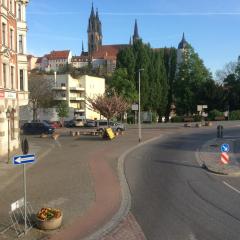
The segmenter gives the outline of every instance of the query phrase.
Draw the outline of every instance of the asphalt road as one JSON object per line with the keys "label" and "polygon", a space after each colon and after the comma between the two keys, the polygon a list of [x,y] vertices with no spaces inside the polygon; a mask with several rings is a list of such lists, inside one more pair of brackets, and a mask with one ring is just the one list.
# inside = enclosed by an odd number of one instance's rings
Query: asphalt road
{"label": "asphalt road", "polygon": [[[132,195],[132,212],[143,230],[148,240],[240,240],[240,201],[240,180],[221,176],[211,175],[201,168],[197,162],[195,151],[199,147],[206,141],[216,136],[216,132],[208,132],[199,130],[194,134],[189,134],[165,137],[149,145],[144,146],[128,156],[125,167],[126,174]],[[227,135],[235,136],[240,135],[240,129],[224,130]]]}

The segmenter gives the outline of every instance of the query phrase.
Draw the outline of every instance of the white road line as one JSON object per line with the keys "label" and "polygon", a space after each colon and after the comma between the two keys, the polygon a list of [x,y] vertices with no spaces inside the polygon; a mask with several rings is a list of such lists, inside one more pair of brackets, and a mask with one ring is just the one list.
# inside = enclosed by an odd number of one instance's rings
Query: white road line
{"label": "white road line", "polygon": [[189,236],[189,240],[197,240],[197,239],[194,234],[191,233]]}
{"label": "white road line", "polygon": [[227,183],[228,182],[223,181],[223,185],[224,184],[229,187],[229,188],[233,190],[239,194],[240,194],[240,190],[239,190]]}

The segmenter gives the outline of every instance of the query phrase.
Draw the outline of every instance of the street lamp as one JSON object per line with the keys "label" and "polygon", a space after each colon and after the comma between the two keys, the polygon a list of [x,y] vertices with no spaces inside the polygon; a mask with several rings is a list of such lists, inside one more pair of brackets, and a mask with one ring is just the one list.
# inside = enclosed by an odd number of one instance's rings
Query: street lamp
{"label": "street lamp", "polygon": [[142,138],[141,131],[141,71],[144,71],[144,69],[139,69],[138,72],[138,76],[139,80],[138,78],[139,82],[138,80],[139,86],[139,97],[138,112],[138,121],[139,137],[139,141],[140,143]]}
{"label": "street lamp", "polygon": [[9,137],[10,133],[9,134],[10,126],[10,122],[11,112],[9,108],[8,108],[6,112],[6,116],[8,121],[8,159],[7,163],[11,162],[10,161],[10,135]]}

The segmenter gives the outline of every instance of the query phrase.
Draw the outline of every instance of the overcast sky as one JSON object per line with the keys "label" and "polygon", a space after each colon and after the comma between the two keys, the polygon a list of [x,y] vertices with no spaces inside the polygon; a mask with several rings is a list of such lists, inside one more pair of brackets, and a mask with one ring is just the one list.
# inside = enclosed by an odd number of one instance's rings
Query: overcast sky
{"label": "overcast sky", "polygon": [[[240,53],[240,0],[136,0],[94,0],[94,7],[98,9],[103,28],[103,44],[107,44],[128,43],[131,35],[133,34],[133,29],[135,18],[138,21],[139,33],[144,42],[150,43],[152,47],[177,47],[184,31],[187,40],[199,54],[205,64],[214,74],[216,70],[223,68],[226,63],[231,61],[235,61]],[[70,0],[66,1],[52,0],[31,0],[27,8],[28,34],[28,52],[39,57],[53,50],[59,50],[70,49],[74,55],[80,55],[83,39],[85,48],[87,51],[87,27],[92,1],[86,0]]]}

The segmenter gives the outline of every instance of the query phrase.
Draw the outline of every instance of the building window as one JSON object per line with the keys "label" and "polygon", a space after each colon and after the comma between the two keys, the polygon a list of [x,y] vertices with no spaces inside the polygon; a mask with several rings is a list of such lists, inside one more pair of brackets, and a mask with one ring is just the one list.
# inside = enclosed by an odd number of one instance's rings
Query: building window
{"label": "building window", "polygon": [[2,23],[2,44],[6,46],[6,24],[4,23]]}
{"label": "building window", "polygon": [[10,49],[13,49],[13,29],[10,29]]}
{"label": "building window", "polygon": [[22,69],[19,71],[20,75],[20,90],[24,90],[24,70]]}
{"label": "building window", "polygon": [[21,5],[19,2],[18,7],[18,20],[21,20],[22,18],[22,12]]}
{"label": "building window", "polygon": [[11,66],[11,87],[13,90],[14,86],[14,68],[15,67]]}
{"label": "building window", "polygon": [[4,88],[6,88],[7,84],[7,64],[3,63],[3,76]]}
{"label": "building window", "polygon": [[10,10],[12,14],[13,12],[13,0],[10,0]]}
{"label": "building window", "polygon": [[19,35],[19,53],[23,53],[24,52],[23,49],[23,35]]}

